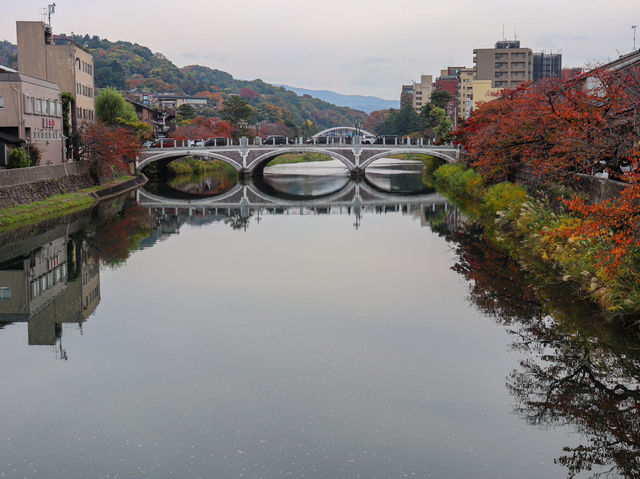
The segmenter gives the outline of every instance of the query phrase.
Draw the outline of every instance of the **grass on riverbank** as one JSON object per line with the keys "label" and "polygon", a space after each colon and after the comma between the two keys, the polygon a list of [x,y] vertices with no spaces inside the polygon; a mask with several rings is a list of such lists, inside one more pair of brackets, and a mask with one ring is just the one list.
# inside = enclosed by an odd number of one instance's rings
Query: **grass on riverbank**
{"label": "grass on riverbank", "polygon": [[460,164],[431,168],[430,179],[434,186],[470,217],[482,223],[487,237],[508,254],[519,261],[541,284],[553,282],[572,282],[586,295],[603,309],[609,317],[636,317],[640,312],[640,283],[638,279],[638,269],[640,265],[640,254],[630,255],[614,277],[608,276],[598,257],[598,252],[607,247],[605,238],[597,241],[586,238],[566,237],[554,233],[569,225],[583,220],[550,205],[549,200],[531,197],[521,185],[503,183],[486,187],[482,176]]}
{"label": "grass on riverbank", "polygon": [[31,225],[41,222],[65,216],[80,211],[91,208],[97,204],[97,200],[91,193],[135,178],[132,176],[121,176],[107,185],[95,186],[79,190],[75,192],[52,196],[43,200],[2,209],[0,209],[0,232],[4,232]]}
{"label": "grass on riverbank", "polygon": [[95,198],[90,195],[88,190],[82,190],[77,192],[53,196],[41,201],[16,206],[0,210],[0,232],[7,231],[63,216],[82,210],[93,207],[97,202]]}

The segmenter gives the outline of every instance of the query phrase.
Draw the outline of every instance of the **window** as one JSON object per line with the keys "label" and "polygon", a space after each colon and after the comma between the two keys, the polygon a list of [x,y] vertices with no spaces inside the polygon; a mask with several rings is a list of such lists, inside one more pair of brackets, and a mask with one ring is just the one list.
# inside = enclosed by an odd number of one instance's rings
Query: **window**
{"label": "window", "polygon": [[35,99],[35,113],[38,114],[42,114],[42,100],[40,99]]}
{"label": "window", "polygon": [[24,97],[24,107],[25,113],[32,114],[33,114],[34,110],[34,98],[30,96],[26,95]]}
{"label": "window", "polygon": [[11,299],[11,288],[9,287],[0,287],[0,301],[10,301]]}
{"label": "window", "polygon": [[2,96],[0,96],[0,109],[4,109],[4,97]]}

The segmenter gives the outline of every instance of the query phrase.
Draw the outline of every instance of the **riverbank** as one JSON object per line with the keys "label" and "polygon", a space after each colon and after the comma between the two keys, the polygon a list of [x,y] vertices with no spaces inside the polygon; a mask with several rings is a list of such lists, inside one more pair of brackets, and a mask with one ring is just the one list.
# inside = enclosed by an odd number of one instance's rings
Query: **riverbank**
{"label": "riverbank", "polygon": [[136,177],[127,176],[119,178],[105,185],[88,187],[74,192],[54,195],[41,200],[8,207],[0,209],[0,232],[5,232],[61,217],[94,207],[100,202],[141,186],[147,181],[143,174]]}
{"label": "riverbank", "polygon": [[427,162],[426,176],[438,190],[454,203],[471,219],[481,224],[487,237],[502,250],[518,261],[533,278],[533,282],[542,285],[561,283],[573,284],[575,289],[595,303],[603,310],[608,318],[632,322],[640,318],[640,284],[637,272],[638,260],[637,255],[624,258],[613,274],[602,258],[602,252],[611,247],[606,237],[595,239],[583,236],[563,234],[564,229],[575,226],[585,220],[566,211],[561,205],[544,198],[533,198],[522,186],[506,182],[486,187],[483,176],[461,165],[444,165],[436,168],[435,162]]}

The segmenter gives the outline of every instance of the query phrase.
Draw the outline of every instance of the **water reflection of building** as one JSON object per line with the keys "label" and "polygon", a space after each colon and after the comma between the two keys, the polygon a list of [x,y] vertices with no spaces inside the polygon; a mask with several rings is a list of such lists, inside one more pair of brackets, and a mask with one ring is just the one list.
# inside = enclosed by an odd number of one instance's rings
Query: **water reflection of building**
{"label": "water reflection of building", "polygon": [[[87,247],[83,240],[64,236],[50,240],[36,248],[13,257],[0,263],[0,325],[15,322],[28,322],[28,344],[33,345],[56,345],[62,337],[62,323],[75,323],[81,326],[96,308],[100,300],[99,264],[87,256]],[[67,355],[61,350],[63,357]]]}
{"label": "water reflection of building", "polygon": [[469,220],[461,213],[459,209],[446,202],[441,204],[432,204],[411,212],[414,216],[419,218],[421,226],[427,226],[435,230],[444,230],[441,232],[452,232],[459,231]]}

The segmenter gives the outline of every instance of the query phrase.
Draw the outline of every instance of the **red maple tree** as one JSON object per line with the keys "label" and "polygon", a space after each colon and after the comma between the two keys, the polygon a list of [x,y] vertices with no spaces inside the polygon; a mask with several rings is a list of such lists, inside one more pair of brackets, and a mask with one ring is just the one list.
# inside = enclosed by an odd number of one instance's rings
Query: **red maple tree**
{"label": "red maple tree", "polygon": [[128,165],[134,161],[141,151],[141,145],[134,132],[122,127],[113,127],[97,120],[96,122],[83,125],[81,132],[81,140],[80,152],[82,156],[92,161],[99,177],[110,179],[128,172]]}

